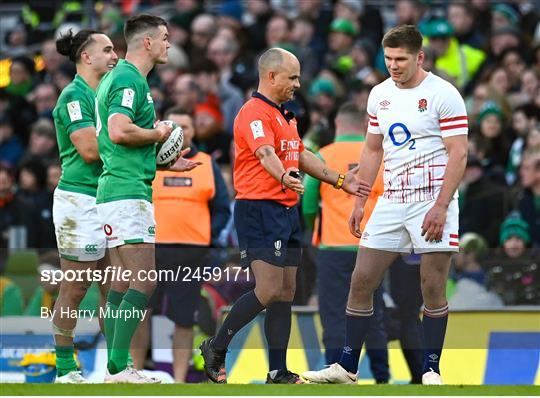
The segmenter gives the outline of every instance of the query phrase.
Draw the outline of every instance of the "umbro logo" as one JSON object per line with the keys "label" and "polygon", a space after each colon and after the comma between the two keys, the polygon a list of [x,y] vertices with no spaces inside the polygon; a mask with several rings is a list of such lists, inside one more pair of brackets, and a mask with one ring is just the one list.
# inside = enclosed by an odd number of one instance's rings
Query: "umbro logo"
{"label": "umbro logo", "polygon": [[343,352],[346,354],[350,354],[352,352],[352,348],[350,346],[346,346],[343,348]]}
{"label": "umbro logo", "polygon": [[437,361],[438,357],[439,358],[437,354],[433,353],[430,356],[429,354],[429,358],[432,360],[430,361]]}
{"label": "umbro logo", "polygon": [[387,107],[391,104],[388,100],[384,100],[379,103],[379,104],[382,108],[380,109],[388,109]]}

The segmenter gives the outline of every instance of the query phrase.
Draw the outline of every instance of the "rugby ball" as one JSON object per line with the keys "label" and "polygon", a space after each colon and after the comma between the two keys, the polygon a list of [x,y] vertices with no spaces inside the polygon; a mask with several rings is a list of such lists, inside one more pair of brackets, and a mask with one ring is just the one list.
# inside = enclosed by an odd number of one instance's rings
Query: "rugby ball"
{"label": "rugby ball", "polygon": [[177,158],[182,149],[183,141],[183,132],[182,128],[172,121],[168,120],[163,121],[158,122],[161,123],[165,123],[171,126],[173,130],[167,140],[162,143],[158,143],[156,150],[156,162],[157,166],[164,167],[170,166],[172,162],[176,161]]}

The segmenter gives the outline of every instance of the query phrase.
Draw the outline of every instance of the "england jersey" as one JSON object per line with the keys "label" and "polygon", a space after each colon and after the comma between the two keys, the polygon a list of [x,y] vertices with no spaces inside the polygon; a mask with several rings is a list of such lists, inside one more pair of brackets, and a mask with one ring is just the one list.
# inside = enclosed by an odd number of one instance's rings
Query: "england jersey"
{"label": "england jersey", "polygon": [[427,201],[436,199],[441,188],[448,159],[448,155],[442,138],[469,133],[465,104],[458,90],[448,82],[430,73],[417,87],[400,90],[390,78],[373,88],[369,96],[367,108],[369,117],[368,134],[383,134],[384,164],[384,197],[394,202],[403,203]]}

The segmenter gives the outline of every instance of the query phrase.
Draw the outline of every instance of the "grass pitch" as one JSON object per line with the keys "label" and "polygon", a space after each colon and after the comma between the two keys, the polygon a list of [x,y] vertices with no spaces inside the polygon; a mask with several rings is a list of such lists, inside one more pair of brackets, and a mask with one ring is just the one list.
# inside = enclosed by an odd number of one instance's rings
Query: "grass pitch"
{"label": "grass pitch", "polygon": [[321,396],[352,395],[368,395],[372,396],[401,395],[407,396],[411,395],[432,396],[446,395],[485,396],[515,395],[532,396],[540,396],[540,386],[515,385],[509,386],[490,385],[486,386],[430,386],[408,385],[319,385],[315,384],[295,385],[262,385],[252,384],[248,385],[232,384],[226,385],[204,384],[126,385],[113,384],[62,385],[48,384],[1,384],[0,389],[0,395],[36,395],[59,396],[76,396],[80,395],[95,396],[105,395],[110,396],[146,395],[155,396],[181,395],[246,396],[274,395],[279,396],[304,396],[317,395]]}

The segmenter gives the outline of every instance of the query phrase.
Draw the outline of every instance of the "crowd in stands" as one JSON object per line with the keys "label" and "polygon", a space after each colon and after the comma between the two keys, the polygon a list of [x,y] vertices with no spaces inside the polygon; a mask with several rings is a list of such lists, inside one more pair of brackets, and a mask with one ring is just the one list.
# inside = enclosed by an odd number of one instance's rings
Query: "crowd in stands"
{"label": "crowd in stands", "polygon": [[[380,42],[386,29],[401,24],[416,24],[425,37],[425,69],[452,82],[464,96],[469,118],[469,157],[464,177],[459,189],[461,252],[455,259],[452,273],[455,286],[452,299],[456,307],[466,307],[468,296],[484,294],[486,306],[540,304],[540,13],[534,0],[495,1],[430,1],[294,0],[152,1],[103,0],[98,2],[72,1],[28,1],[2,20],[0,67],[0,240],[2,244],[0,271],[6,271],[8,248],[34,248],[43,256],[56,247],[51,211],[53,192],[61,174],[52,111],[61,90],[74,78],[75,66],[56,51],[55,41],[63,31],[90,26],[110,36],[121,59],[126,49],[122,29],[126,17],[141,12],[155,13],[169,20],[169,63],[157,66],[148,77],[158,119],[171,107],[180,107],[194,116],[196,146],[216,159],[225,178],[232,199],[234,195],[231,179],[233,122],[239,109],[257,86],[257,57],[264,49],[277,46],[295,53],[302,66],[301,89],[287,107],[296,114],[299,132],[307,148],[314,152],[333,141],[335,112],[342,102],[351,101],[364,110],[371,88],[388,77]],[[314,289],[313,264],[308,232],[296,303],[305,305]],[[234,229],[230,222],[219,241],[234,253]],[[2,281],[2,291],[11,283]]]}

